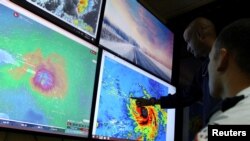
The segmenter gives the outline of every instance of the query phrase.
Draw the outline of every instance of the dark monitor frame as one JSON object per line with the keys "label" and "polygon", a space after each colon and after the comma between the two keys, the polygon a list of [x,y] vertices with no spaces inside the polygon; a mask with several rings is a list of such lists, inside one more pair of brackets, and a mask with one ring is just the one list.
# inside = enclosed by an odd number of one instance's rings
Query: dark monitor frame
{"label": "dark monitor frame", "polygon": [[105,1],[107,0],[102,0],[101,7],[100,6],[99,20],[96,27],[96,37],[92,37],[92,36],[87,34],[80,30],[75,27],[72,26],[61,20],[53,15],[48,13],[41,9],[33,5],[25,0],[9,0],[28,10],[45,19],[68,31],[85,40],[93,44],[97,44],[98,39],[100,32],[100,25],[102,21],[103,11],[103,10],[105,6]]}
{"label": "dark monitor frame", "polygon": [[[88,141],[88,140],[92,138],[91,136],[92,126],[92,118],[93,108],[92,106],[94,102],[95,104],[96,90],[96,83],[98,79],[99,69],[99,63],[101,58],[101,54],[102,50],[96,45],[89,42],[85,40],[82,41],[85,42],[90,45],[95,47],[98,51],[96,55],[97,55],[97,61],[95,75],[93,91],[92,104],[91,102],[90,120],[88,136],[80,136],[67,134],[53,133],[45,131],[36,130],[28,129],[30,128],[25,129],[17,127],[18,128],[1,125],[0,130],[6,132],[5,134],[5,138],[8,138],[9,133],[8,132],[19,134],[20,133],[32,135],[36,140],[37,136],[55,137],[58,137],[64,139],[79,139]],[[54,25],[60,29],[62,29],[68,34],[72,34],[69,36],[75,36],[79,41],[81,40],[79,37],[64,29],[63,28],[56,25],[55,24],[45,20],[45,22],[50,24],[54,26]],[[22,10],[30,12],[22,7],[21,7],[15,3],[14,3],[7,1],[6,4],[11,3],[15,6],[17,6],[21,8]],[[38,18],[40,19],[42,18],[37,15],[34,15]],[[4,2],[3,0],[3,4],[5,7],[5,0]],[[61,35],[68,38],[70,38],[65,35]],[[33,15],[36,13],[30,13]],[[2,1],[0,1],[1,3],[2,5]],[[17,9],[13,9],[14,11]],[[42,19],[43,21],[44,23],[44,19]],[[27,15],[23,15],[26,16],[27,18]],[[36,20],[33,21],[37,22]],[[22,13],[21,13],[22,15],[24,14]],[[56,32],[58,31],[53,31]],[[77,42],[76,40],[75,42]]]}
{"label": "dark monitor frame", "polygon": [[[97,98],[98,94],[98,90],[100,78],[100,74],[101,64],[103,60],[102,61],[103,53],[103,52],[107,52],[107,53],[112,55],[116,57],[114,58],[118,58],[118,59],[123,61],[126,62],[132,66],[137,67],[140,71],[140,69],[146,73],[147,73],[153,77],[157,78],[160,81],[162,81],[168,84],[174,88],[177,92],[176,86],[162,79],[151,74],[144,70],[139,67],[138,67],[132,63],[114,53],[113,52],[106,49],[101,49],[99,59],[98,71],[98,75],[95,86],[96,87],[95,92],[95,96],[93,101],[92,110],[91,119],[91,123],[90,134],[92,135],[91,139],[96,140],[103,141],[103,139],[94,138],[92,133],[93,131],[94,126],[94,122],[96,106]],[[179,115],[179,111],[178,113],[177,110],[179,108],[174,108],[175,112],[175,118],[173,119],[175,120],[174,125],[174,140],[179,139],[181,139],[177,137],[176,139],[176,135],[178,135],[180,137],[179,133],[176,133],[177,129],[177,119],[180,120],[180,118],[176,117],[176,115]],[[182,124],[178,124],[178,126],[180,125]]]}
{"label": "dark monitor frame", "polygon": [[173,64],[177,61],[174,61],[174,59],[176,55],[175,46],[174,48],[175,39],[175,35],[173,31],[169,28],[154,14],[147,8],[138,0],[134,0],[136,1],[146,10],[153,16],[163,25],[170,30],[173,34],[173,47],[172,60],[171,64],[172,62],[171,79],[169,80],[163,78],[163,77],[156,75],[158,74],[154,74],[154,73],[149,71],[148,69],[144,68],[141,66],[119,54],[112,50],[107,47],[103,46],[105,45],[100,44],[100,39],[102,28],[104,16],[105,11],[106,7],[106,0],[105,1],[104,6],[102,14],[102,22],[100,24],[100,28],[99,32],[101,32],[97,35],[99,35],[98,42],[99,43],[97,43],[99,47],[108,51],[117,56],[118,56],[123,59],[130,63],[135,65],[141,69],[159,78],[160,79],[161,79],[171,84],[173,83],[171,82],[176,81],[173,79],[177,79],[173,76],[176,75],[176,72],[173,73],[173,70],[175,70],[176,64]]}
{"label": "dark monitor frame", "polygon": [[[92,137],[93,123],[94,114],[95,104],[96,99],[97,87],[99,76],[100,65],[103,48],[100,48],[98,52],[98,58],[96,71],[96,75],[94,87],[94,93],[92,103],[92,107],[90,119],[89,134],[88,138],[77,137],[73,136],[68,136],[52,134],[48,133],[44,133],[29,131],[18,130],[14,129],[10,129],[4,128],[4,130],[8,131],[10,130],[15,132],[17,131],[19,132],[30,133],[37,135],[42,135],[47,134],[45,135],[50,136],[55,137],[53,136],[59,137],[57,136],[64,138],[74,138],[78,139],[80,138],[83,140],[87,139],[85,140],[93,139]],[[61,25],[63,22],[54,21],[52,16],[45,17],[46,19],[55,24],[65,29],[81,38],[82,38],[87,41],[94,44],[95,45],[101,47],[98,43],[99,43],[100,34],[100,30],[103,18],[106,1],[107,0],[103,0],[102,4],[102,8],[100,16],[97,34],[95,41],[93,41],[89,39],[84,38],[79,34],[76,33],[70,29],[71,27],[65,27],[65,25]],[[176,86],[178,82],[178,74],[180,74],[176,71],[180,71],[178,69],[178,61],[175,60],[178,59],[176,50],[175,43],[176,41],[174,40],[173,58],[172,61],[173,59],[172,65],[173,63],[172,69],[173,67],[172,73],[171,82],[167,82],[175,86]],[[11,1],[15,1],[15,3],[33,12],[39,16],[41,16],[43,11],[42,10],[32,9],[33,8],[28,6],[30,5],[25,5],[24,3],[19,0],[9,0]],[[124,58],[108,49],[105,49],[108,51],[118,56],[128,62],[133,64],[134,63],[130,61],[125,58]],[[178,122],[182,120],[183,119],[179,119],[176,115],[176,124],[177,126]],[[153,75],[155,75],[146,70],[138,66],[136,66],[143,70]],[[177,139],[176,137],[180,137],[180,134],[176,135],[177,134],[176,130],[175,133],[175,139]],[[158,79],[162,79],[163,81],[167,81],[161,78],[160,78]],[[179,127],[175,126],[175,131],[177,128]],[[151,14],[155,15],[151,12]],[[176,111],[177,112],[178,112],[177,108]]]}

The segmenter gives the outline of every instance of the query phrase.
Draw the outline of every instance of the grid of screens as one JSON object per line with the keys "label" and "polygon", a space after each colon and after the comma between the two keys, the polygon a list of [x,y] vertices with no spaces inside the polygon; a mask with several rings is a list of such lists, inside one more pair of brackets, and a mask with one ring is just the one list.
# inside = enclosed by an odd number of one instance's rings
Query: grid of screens
{"label": "grid of screens", "polygon": [[[59,20],[71,26],[69,29],[75,33],[79,35],[83,36],[86,38],[90,38],[91,40],[95,40],[97,35],[98,26],[102,5],[102,1],[104,0],[25,0],[23,1],[24,5],[25,5],[29,4],[29,8],[31,6],[34,8],[38,8],[46,12],[42,15],[51,14],[55,19],[53,20]],[[19,2],[20,4],[20,0],[17,0]]]}
{"label": "grid of screens", "polygon": [[0,127],[34,131],[73,136],[87,137],[89,132],[91,109],[97,61],[98,48],[93,45],[88,43],[23,9],[7,1],[0,1],[0,74]]}
{"label": "grid of screens", "polygon": [[[141,97],[148,98],[153,97],[160,98],[160,96],[165,96],[170,93],[174,95],[176,88],[163,81],[125,61],[103,50],[100,72],[94,118],[92,137],[95,138],[109,140],[149,140],[174,141],[175,113],[175,109],[161,109],[159,105],[153,106],[137,107],[135,102],[136,100],[130,97]],[[142,111],[148,113],[146,117],[142,115]]]}
{"label": "grid of screens", "polygon": [[171,78],[172,70],[173,46],[173,33],[164,25],[135,0],[107,0],[106,2],[104,16],[102,25],[100,41],[100,45],[110,50],[131,61],[137,65],[159,77],[170,82]]}

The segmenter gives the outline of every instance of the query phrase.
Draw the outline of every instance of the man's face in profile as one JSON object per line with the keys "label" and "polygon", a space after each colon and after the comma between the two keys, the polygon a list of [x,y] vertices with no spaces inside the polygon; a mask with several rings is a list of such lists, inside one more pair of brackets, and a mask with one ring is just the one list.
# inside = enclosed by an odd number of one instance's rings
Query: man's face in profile
{"label": "man's face in profile", "polygon": [[220,79],[219,75],[220,77],[218,70],[217,72],[217,68],[219,57],[220,54],[217,54],[215,45],[213,45],[212,49],[209,54],[209,60],[210,60],[208,65],[209,81],[209,88],[211,96],[216,97],[220,97],[220,88],[221,84],[219,80],[220,80],[219,77]]}

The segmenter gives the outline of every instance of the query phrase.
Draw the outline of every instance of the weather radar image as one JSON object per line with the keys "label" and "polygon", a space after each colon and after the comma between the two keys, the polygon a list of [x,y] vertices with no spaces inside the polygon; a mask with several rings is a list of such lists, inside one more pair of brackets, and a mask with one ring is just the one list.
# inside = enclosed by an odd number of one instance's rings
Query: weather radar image
{"label": "weather radar image", "polygon": [[163,24],[136,0],[107,0],[106,2],[99,44],[105,48],[108,49],[122,57],[132,62],[138,66],[169,82],[170,82],[172,75],[173,46],[174,34]]}
{"label": "weather radar image", "polygon": [[70,25],[87,34],[95,38],[97,33],[98,24],[101,10],[102,0],[25,0],[28,2],[49,13]]}
{"label": "weather radar image", "polygon": [[174,94],[176,90],[175,87],[157,78],[112,54],[104,50],[102,57],[101,67],[98,88],[94,118],[93,130],[92,135],[94,138],[111,140],[131,140],[154,141],[161,141],[165,140],[170,141],[174,141],[175,109],[161,109],[160,105],[140,107],[136,105],[136,100],[132,97],[152,98],[150,97],[160,98],[160,96],[165,96],[169,94]]}
{"label": "weather radar image", "polygon": [[81,39],[35,15],[8,1],[0,1],[0,92],[0,127],[3,127],[22,130],[26,130],[46,133],[73,136],[88,137],[93,93],[95,77],[97,56],[98,48],[91,44],[81,40]]}

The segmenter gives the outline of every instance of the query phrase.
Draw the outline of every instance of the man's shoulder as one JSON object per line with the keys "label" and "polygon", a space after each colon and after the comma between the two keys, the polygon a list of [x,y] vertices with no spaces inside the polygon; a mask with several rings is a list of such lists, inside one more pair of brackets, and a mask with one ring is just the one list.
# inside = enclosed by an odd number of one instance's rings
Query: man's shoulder
{"label": "man's shoulder", "polygon": [[250,97],[247,97],[238,103],[233,107],[224,112],[219,111],[212,116],[210,120],[210,123],[213,124],[250,124],[250,112],[248,112],[250,108]]}
{"label": "man's shoulder", "polygon": [[209,58],[207,57],[202,59],[201,60],[201,64],[197,72],[201,77],[202,75],[202,78],[207,77],[208,77],[208,70]]}

